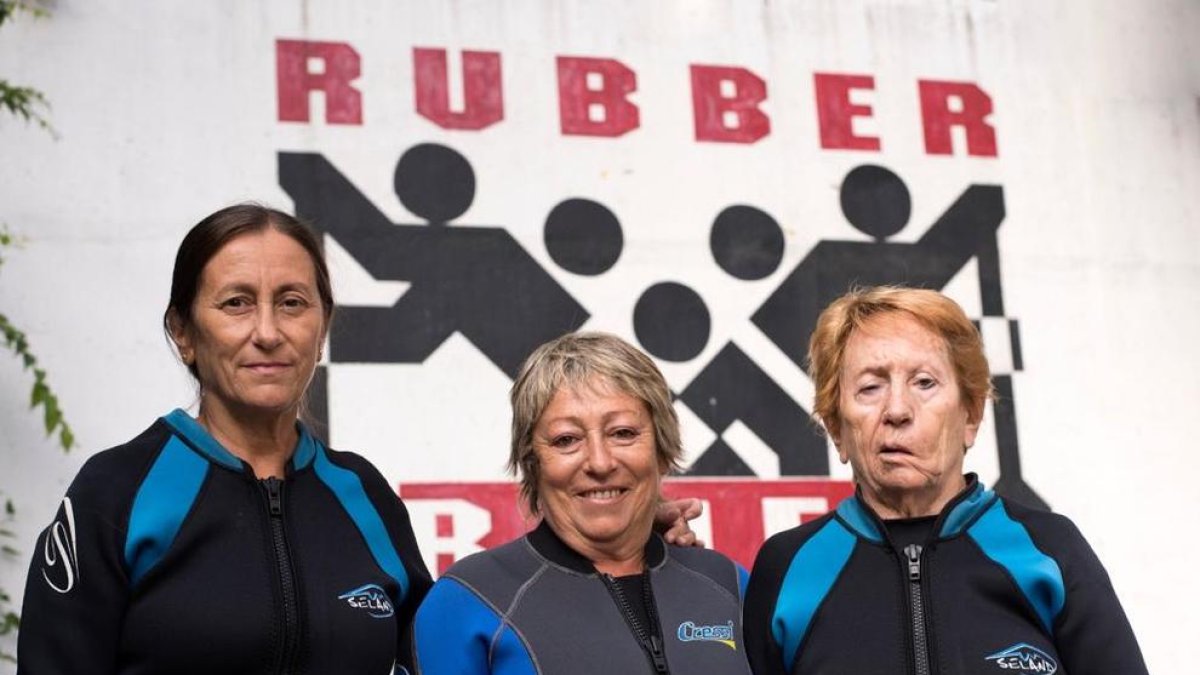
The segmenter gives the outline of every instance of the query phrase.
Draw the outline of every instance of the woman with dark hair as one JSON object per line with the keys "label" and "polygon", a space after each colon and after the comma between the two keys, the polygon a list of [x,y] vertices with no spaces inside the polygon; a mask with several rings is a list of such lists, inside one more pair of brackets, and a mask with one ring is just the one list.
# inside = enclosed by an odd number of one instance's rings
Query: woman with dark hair
{"label": "woman with dark hair", "polygon": [[199,386],[199,411],[195,418],[178,409],[160,418],[134,440],[91,457],[70,486],[54,522],[40,537],[28,578],[18,648],[18,669],[21,674],[244,673],[383,673],[408,667],[410,622],[431,581],[418,551],[404,506],[376,469],[361,456],[327,449],[298,419],[334,310],[330,279],[316,234],[290,215],[250,203],[218,210],[189,231],[178,251],[164,328]]}
{"label": "woman with dark hair", "polygon": [[982,675],[1008,671],[1081,675],[1134,675],[1147,673],[1139,647],[1103,566],[1075,526],[1066,517],[1025,507],[999,496],[963,470],[964,455],[975,441],[993,387],[979,332],[956,303],[937,291],[894,287],[855,289],[833,302],[820,316],[809,345],[809,368],[816,390],[814,414],[852,471],[857,491],[828,515],[774,536],[765,543],[757,557],[746,598],[747,653],[756,675],[804,675],[817,673]]}

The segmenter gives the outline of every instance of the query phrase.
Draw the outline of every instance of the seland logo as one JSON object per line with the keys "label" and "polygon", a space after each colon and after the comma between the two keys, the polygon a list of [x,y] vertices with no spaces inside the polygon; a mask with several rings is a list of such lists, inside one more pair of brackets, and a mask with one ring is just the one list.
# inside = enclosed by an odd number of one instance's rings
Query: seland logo
{"label": "seland logo", "polygon": [[698,625],[691,621],[685,621],[677,628],[677,637],[681,642],[702,641],[718,642],[725,645],[732,649],[737,650],[735,639],[733,622],[729,620],[726,624],[706,625]]}
{"label": "seland logo", "polygon": [[1051,675],[1057,672],[1057,663],[1052,657],[1041,650],[1026,643],[1020,643],[985,657],[985,660],[993,661],[1000,669],[1028,673],[1037,673],[1045,675]]}
{"label": "seland logo", "polygon": [[345,600],[350,607],[366,611],[372,618],[387,618],[393,616],[394,610],[392,603],[387,594],[381,587],[375,584],[367,584],[337,596],[339,600]]}

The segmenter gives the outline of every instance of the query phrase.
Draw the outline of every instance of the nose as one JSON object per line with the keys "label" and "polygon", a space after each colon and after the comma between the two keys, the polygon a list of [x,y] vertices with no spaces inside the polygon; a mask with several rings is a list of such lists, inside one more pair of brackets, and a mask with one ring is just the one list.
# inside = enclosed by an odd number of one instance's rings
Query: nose
{"label": "nose", "polygon": [[904,387],[892,387],[885,401],[883,413],[883,420],[885,424],[896,426],[904,425],[912,420],[912,406],[908,393]]}
{"label": "nose", "polygon": [[607,443],[603,433],[589,434],[585,451],[585,470],[592,475],[603,476],[612,473],[617,466],[612,452]]}
{"label": "nose", "polygon": [[253,337],[254,343],[262,349],[269,351],[280,345],[283,338],[279,328],[277,318],[273,307],[260,305],[256,317]]}

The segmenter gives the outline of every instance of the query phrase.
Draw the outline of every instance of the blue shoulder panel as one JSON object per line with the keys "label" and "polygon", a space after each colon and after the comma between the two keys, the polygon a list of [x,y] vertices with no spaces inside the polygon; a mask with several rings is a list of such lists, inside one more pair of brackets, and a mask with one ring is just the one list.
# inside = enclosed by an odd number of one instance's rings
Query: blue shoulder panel
{"label": "blue shoulder panel", "polygon": [[813,617],[849,559],[857,540],[837,519],[831,519],[825,526],[803,544],[792,559],[781,586],[771,624],[773,635],[782,652],[785,668],[790,672],[796,660],[802,642]]}
{"label": "blue shoulder panel", "polygon": [[398,606],[408,594],[409,580],[406,570],[379,514],[367,496],[359,476],[350,470],[334,465],[323,450],[319,448],[314,451],[313,461],[316,475],[332,491],[364,538],[373,557],[382,570],[396,582],[400,589],[400,597],[393,599]]}
{"label": "blue shoulder panel", "polygon": [[503,624],[499,615],[473,592],[457,580],[450,577],[443,577],[433,587],[420,606],[414,621],[414,639],[418,671],[427,675],[535,675],[537,671],[527,648],[510,626]]}
{"label": "blue shoulder panel", "polygon": [[299,435],[298,442],[292,457],[292,464],[294,469],[299,470],[307,467],[314,459],[316,454],[317,442],[312,436],[306,426],[301,423],[297,422],[297,428]]}
{"label": "blue shoulder panel", "polygon": [[172,437],[157,457],[134,497],[124,549],[125,562],[132,584],[136,584],[163,556],[172,543],[193,505],[208,472],[210,463],[177,437]]}
{"label": "blue shoulder panel", "polygon": [[1002,500],[996,499],[988,510],[968,529],[968,533],[976,542],[985,555],[1007,570],[1039,617],[1048,634],[1053,636],[1053,623],[1065,604],[1065,588],[1061,571],[1056,561],[1039,550],[1035,545],[1025,527],[1010,517],[1004,508]]}
{"label": "blue shoulder panel", "polygon": [[843,520],[848,527],[859,535],[877,544],[884,540],[883,536],[874,519],[855,495],[841,501],[836,509],[837,516]]}
{"label": "blue shoulder panel", "polygon": [[958,535],[971,523],[974,518],[987,509],[995,495],[993,491],[984,488],[983,484],[977,482],[972,492],[958,503],[945,518],[939,536],[941,538],[946,538]]}
{"label": "blue shoulder panel", "polygon": [[229,468],[240,471],[242,467],[241,461],[231,453],[214,438],[193,418],[181,409],[177,408],[162,418],[174,431],[215,462]]}

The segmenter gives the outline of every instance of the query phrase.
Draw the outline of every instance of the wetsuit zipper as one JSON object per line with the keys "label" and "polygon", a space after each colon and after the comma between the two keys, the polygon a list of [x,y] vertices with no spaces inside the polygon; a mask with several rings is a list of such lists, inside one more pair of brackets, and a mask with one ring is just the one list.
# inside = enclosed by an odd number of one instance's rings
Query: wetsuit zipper
{"label": "wetsuit zipper", "polygon": [[288,675],[294,672],[294,659],[299,640],[299,618],[297,592],[294,571],[284,529],[283,510],[283,481],[272,476],[260,481],[267,495],[269,519],[277,573],[281,588],[283,619],[283,626],[279,657],[277,662],[275,671],[281,675]]}
{"label": "wetsuit zipper", "polygon": [[642,585],[643,597],[650,626],[648,631],[639,623],[627,597],[611,575],[601,574],[600,576],[622,613],[629,628],[647,655],[656,674],[665,675],[670,672],[667,664],[662,636],[653,596],[649,571],[643,573]]}
{"label": "wetsuit zipper", "polygon": [[916,675],[931,675],[931,670],[925,612],[922,590],[922,563],[921,559],[922,547],[914,543],[904,548],[906,562],[909,596],[911,627],[915,671]]}

